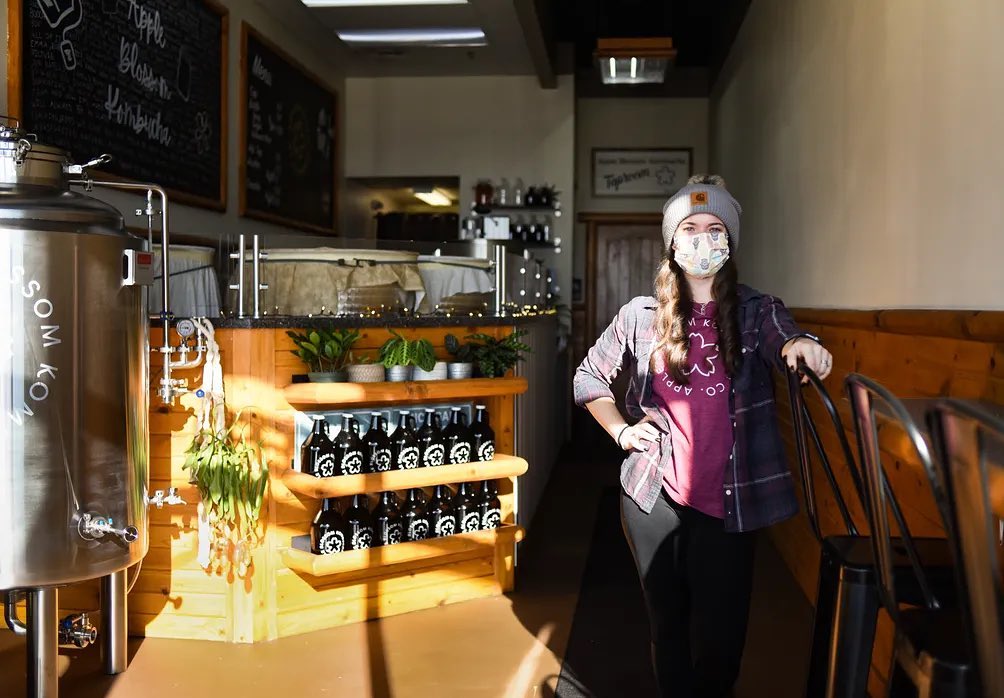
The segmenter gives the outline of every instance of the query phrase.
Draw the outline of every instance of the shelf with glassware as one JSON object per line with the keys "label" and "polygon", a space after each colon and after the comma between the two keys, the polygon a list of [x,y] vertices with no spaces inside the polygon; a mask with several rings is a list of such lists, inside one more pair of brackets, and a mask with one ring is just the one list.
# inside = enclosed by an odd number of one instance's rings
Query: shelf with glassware
{"label": "shelf with glassware", "polygon": [[[514,586],[514,547],[524,534],[515,519],[516,478],[527,471],[527,461],[504,453],[513,449],[514,397],[528,388],[524,379],[505,378],[446,382],[460,389],[448,395],[435,391],[418,395],[404,384],[391,384],[392,393],[375,393],[341,402],[328,395],[310,404],[288,388],[285,393],[294,411],[293,443],[299,446],[290,466],[273,479],[272,495],[278,510],[278,557],[286,571],[280,576],[291,591],[281,599],[279,635],[289,634],[507,592]],[[340,603],[347,592],[366,596],[365,610],[354,607],[339,615],[327,605]],[[349,389],[348,384],[313,386],[328,390]],[[335,423],[330,436],[326,419]]]}
{"label": "shelf with glassware", "polygon": [[562,216],[561,204],[558,198],[558,192],[551,186],[534,186],[524,187],[520,178],[511,186],[504,177],[496,187],[490,180],[480,180],[474,189],[470,215],[461,222],[460,238],[464,240],[483,239],[504,242],[523,249],[552,249],[560,253],[560,240],[554,236],[553,218]]}

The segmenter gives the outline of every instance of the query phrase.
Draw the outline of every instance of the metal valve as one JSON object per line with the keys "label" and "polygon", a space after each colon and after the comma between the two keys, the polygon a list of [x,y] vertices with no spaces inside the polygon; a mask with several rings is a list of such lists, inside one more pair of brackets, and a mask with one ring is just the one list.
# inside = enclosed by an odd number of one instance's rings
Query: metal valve
{"label": "metal valve", "polygon": [[164,505],[183,505],[187,502],[181,498],[176,487],[171,487],[166,492],[163,490],[155,490],[153,497],[147,495],[146,500],[148,505],[152,505],[159,509],[163,508]]}
{"label": "metal valve", "polygon": [[59,622],[59,644],[63,646],[71,646],[82,649],[94,643],[97,639],[98,632],[94,625],[90,623],[87,613],[68,615]]}
{"label": "metal valve", "polygon": [[81,165],[73,164],[66,165],[65,169],[65,173],[69,175],[83,175],[88,169],[108,163],[112,160],[112,156],[109,154],[103,154]]}
{"label": "metal valve", "polygon": [[134,526],[116,527],[113,520],[93,513],[83,513],[78,522],[78,533],[86,540],[98,540],[107,535],[113,535],[119,537],[124,543],[131,544],[139,538],[139,530]]}

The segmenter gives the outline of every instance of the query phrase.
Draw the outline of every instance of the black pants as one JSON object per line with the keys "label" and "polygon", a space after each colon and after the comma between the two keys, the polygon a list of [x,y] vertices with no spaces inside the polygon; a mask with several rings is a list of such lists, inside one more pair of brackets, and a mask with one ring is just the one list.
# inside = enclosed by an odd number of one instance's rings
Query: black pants
{"label": "black pants", "polygon": [[654,669],[660,693],[664,698],[723,698],[729,695],[738,676],[748,622],[752,581],[755,535],[751,533],[730,533],[725,531],[723,521],[677,504],[663,494],[650,514],[646,514],[622,491],[621,504],[622,525],[637,566],[649,615]]}

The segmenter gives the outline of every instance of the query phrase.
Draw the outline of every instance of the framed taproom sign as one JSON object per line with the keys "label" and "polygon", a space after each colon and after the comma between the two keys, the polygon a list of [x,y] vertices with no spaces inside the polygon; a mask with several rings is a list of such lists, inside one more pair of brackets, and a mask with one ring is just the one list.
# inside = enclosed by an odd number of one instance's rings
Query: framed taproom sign
{"label": "framed taproom sign", "polygon": [[67,150],[78,164],[107,152],[113,159],[99,173],[104,177],[160,184],[177,201],[225,211],[227,186],[227,66],[228,12],[212,0],[8,0],[8,108],[39,141]]}
{"label": "framed taproom sign", "polygon": [[693,148],[642,148],[616,149],[594,148],[592,152],[592,193],[593,197],[667,198],[684,185],[692,173]]}

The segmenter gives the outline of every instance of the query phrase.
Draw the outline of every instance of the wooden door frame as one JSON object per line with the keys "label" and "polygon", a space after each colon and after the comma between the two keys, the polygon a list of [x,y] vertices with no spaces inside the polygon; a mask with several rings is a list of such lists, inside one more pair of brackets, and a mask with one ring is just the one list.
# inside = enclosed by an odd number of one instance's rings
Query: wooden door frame
{"label": "wooden door frame", "polygon": [[577,221],[586,225],[587,249],[585,288],[585,304],[586,336],[593,342],[596,337],[595,315],[596,295],[597,240],[599,228],[603,226],[644,225],[661,225],[663,217],[661,213],[648,212],[644,213],[634,212],[580,212]]}

